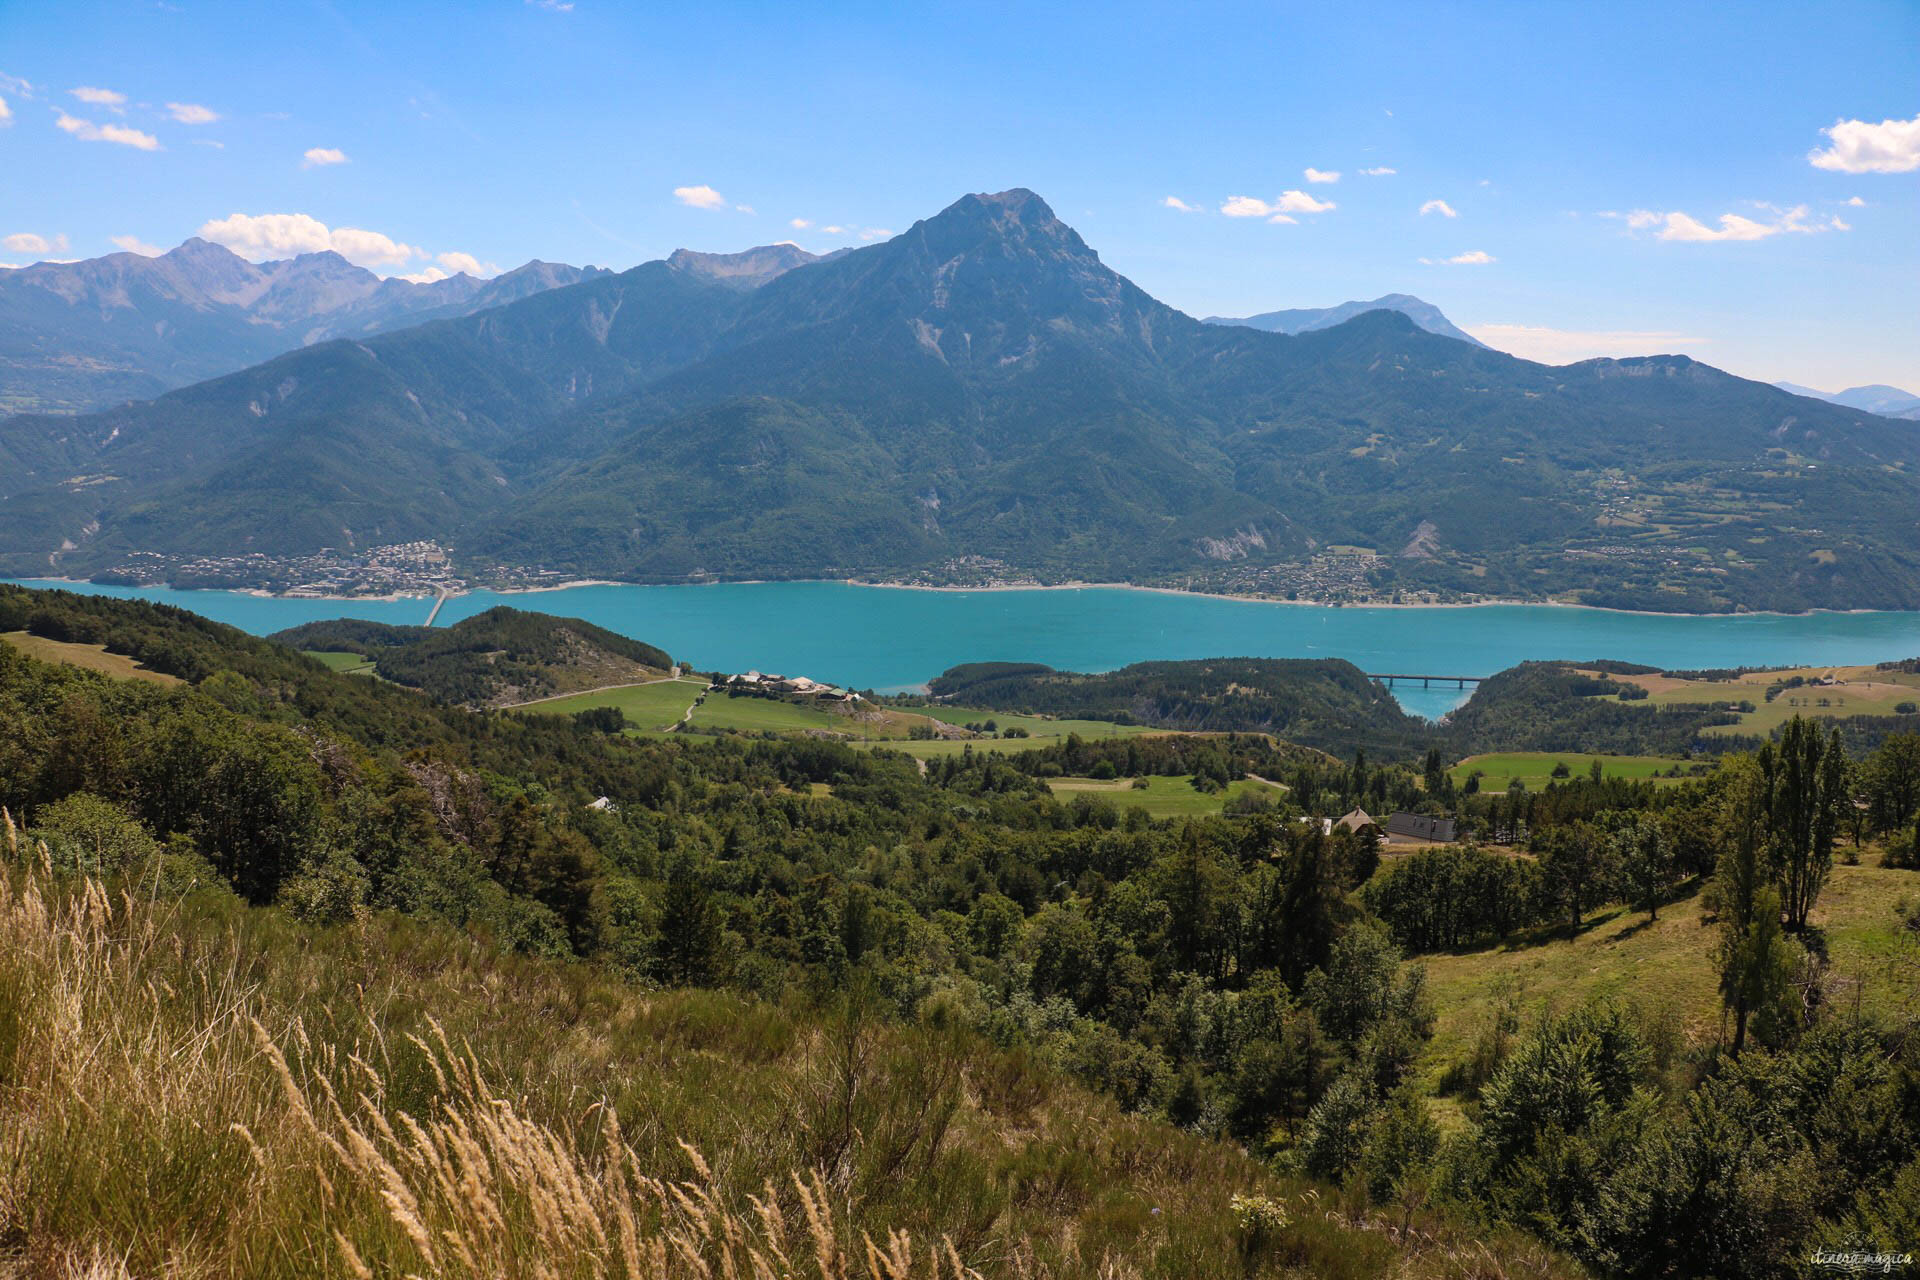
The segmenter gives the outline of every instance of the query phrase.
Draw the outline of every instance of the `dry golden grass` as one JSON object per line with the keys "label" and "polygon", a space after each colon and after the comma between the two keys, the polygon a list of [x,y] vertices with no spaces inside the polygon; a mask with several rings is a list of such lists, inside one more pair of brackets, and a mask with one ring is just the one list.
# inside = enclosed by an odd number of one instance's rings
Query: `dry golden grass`
{"label": "dry golden grass", "polygon": [[[379,1277],[702,1280],[1038,1280],[1276,1276],[1557,1277],[1575,1273],[1537,1244],[1473,1233],[1423,1208],[1381,1214],[1334,1204],[1306,1185],[1274,1177],[1237,1151],[1119,1111],[1025,1061],[933,1027],[786,1012],[710,992],[642,993],[576,967],[502,957],[452,932],[385,917],[318,931],[214,895],[167,902],[53,872],[0,814],[0,1276],[10,1280]],[[1249,1237],[1232,1204],[1242,1194],[1276,1204],[1288,1225]]]}
{"label": "dry golden grass", "polygon": [[39,660],[62,663],[102,673],[116,678],[141,680],[168,685],[182,683],[176,676],[146,668],[131,657],[106,652],[104,646],[52,640],[22,631],[0,633],[0,641],[12,646],[28,656]]}

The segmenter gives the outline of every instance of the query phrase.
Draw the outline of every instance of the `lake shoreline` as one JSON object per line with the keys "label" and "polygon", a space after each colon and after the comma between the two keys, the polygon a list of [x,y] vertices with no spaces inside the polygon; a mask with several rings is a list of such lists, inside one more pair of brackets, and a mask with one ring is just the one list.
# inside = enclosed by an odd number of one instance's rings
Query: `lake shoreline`
{"label": "lake shoreline", "polygon": [[[1563,609],[1651,618],[1803,618],[1817,616],[1867,616],[1916,612],[1912,610],[1860,608],[1846,609],[1695,611],[1640,610],[1548,599],[1497,597],[1460,601],[1416,603],[1334,601],[1253,594],[1214,592],[1120,582],[1075,581],[1051,584],[1032,583],[953,586],[854,579],[729,579],[690,583],[630,582],[610,579],[580,578],[549,585],[526,587],[473,586],[445,595],[449,602],[482,593],[500,596],[538,595],[589,587],[696,587],[827,585],[959,595],[983,595],[1040,592],[1120,591],[1247,604],[1283,605],[1319,609],[1426,611],[1521,607]],[[164,584],[125,589],[223,593],[281,601],[368,602],[432,601],[439,593],[417,592],[345,595],[274,592],[259,588],[223,587],[174,587]],[[90,580],[54,576],[29,579],[0,579],[22,585],[55,583],[86,587],[99,586]]]}

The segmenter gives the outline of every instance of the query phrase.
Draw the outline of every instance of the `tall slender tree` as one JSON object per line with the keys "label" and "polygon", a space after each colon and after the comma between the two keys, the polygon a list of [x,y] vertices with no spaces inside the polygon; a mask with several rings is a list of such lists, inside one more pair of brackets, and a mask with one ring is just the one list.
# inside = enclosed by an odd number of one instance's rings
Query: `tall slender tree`
{"label": "tall slender tree", "polygon": [[1769,792],[1770,860],[1780,893],[1788,930],[1803,933],[1832,865],[1832,844],[1838,829],[1840,806],[1846,799],[1846,762],[1837,731],[1828,739],[1813,721],[1796,715],[1785,727],[1778,742],[1765,745],[1757,758]]}

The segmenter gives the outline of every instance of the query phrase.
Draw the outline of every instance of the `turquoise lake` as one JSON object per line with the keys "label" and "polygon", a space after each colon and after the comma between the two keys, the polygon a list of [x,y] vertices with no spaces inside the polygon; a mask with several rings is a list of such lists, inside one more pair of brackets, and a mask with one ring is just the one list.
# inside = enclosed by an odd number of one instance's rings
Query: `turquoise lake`
{"label": "turquoise lake", "polygon": [[[918,685],[956,663],[986,660],[1039,661],[1065,670],[1102,671],[1142,660],[1221,656],[1342,657],[1369,671],[1485,676],[1524,660],[1613,658],[1675,668],[1748,665],[1865,663],[1920,655],[1920,612],[1705,616],[1653,615],[1551,606],[1497,606],[1425,609],[1322,607],[1110,588],[955,592],[854,586],[830,581],[679,586],[585,586],[538,593],[478,592],[448,600],[436,622],[445,625],[499,604],[581,618],[659,646],[701,669],[778,671],[883,691]],[[312,620],[345,616],[416,625],[427,619],[431,600],[353,601],[269,598],[233,592],[126,588],[32,581],[23,583],[174,604],[261,635]],[[1394,692],[1409,710],[1435,717],[1464,698],[1458,690],[1401,687]]]}

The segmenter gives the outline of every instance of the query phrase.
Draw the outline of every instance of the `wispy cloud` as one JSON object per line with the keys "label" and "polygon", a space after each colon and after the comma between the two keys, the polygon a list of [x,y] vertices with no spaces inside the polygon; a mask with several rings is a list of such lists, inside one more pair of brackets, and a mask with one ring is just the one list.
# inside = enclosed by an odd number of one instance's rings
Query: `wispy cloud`
{"label": "wispy cloud", "polygon": [[1334,202],[1319,200],[1303,191],[1296,189],[1284,192],[1275,200],[1270,202],[1257,198],[1237,195],[1229,197],[1221,206],[1220,211],[1225,216],[1237,218],[1265,217],[1269,222],[1292,223],[1298,220],[1288,215],[1299,214],[1315,214],[1330,211],[1337,207]]}
{"label": "wispy cloud", "polygon": [[341,149],[316,147],[306,150],[303,155],[302,168],[310,168],[334,166],[349,163],[349,157]]}
{"label": "wispy cloud", "polygon": [[70,115],[63,111],[56,111],[56,124],[60,129],[81,140],[115,143],[146,151],[161,150],[158,139],[152,135],[130,127],[111,123],[103,125]]}
{"label": "wispy cloud", "polygon": [[1437,198],[1428,200],[1419,207],[1419,215],[1438,214],[1446,218],[1457,218],[1457,212],[1445,201]]}
{"label": "wispy cloud", "polygon": [[171,102],[166,104],[168,112],[176,122],[189,125],[201,125],[214,123],[221,119],[220,114],[203,105],[190,103]]}
{"label": "wispy cloud", "polygon": [[68,247],[68,238],[64,233],[49,237],[29,232],[8,234],[0,240],[0,246],[11,252],[44,257],[48,255],[65,251]]}
{"label": "wispy cloud", "polygon": [[1201,212],[1200,207],[1188,203],[1177,196],[1169,195],[1162,202],[1163,207],[1182,212],[1190,213]]}
{"label": "wispy cloud", "polygon": [[123,251],[149,257],[160,256],[164,251],[159,247],[143,241],[131,234],[112,236],[110,242]]}
{"label": "wispy cloud", "polygon": [[1304,171],[1304,176],[1309,183],[1316,184],[1325,184],[1338,183],[1342,174],[1338,171],[1324,171],[1308,166]]}
{"label": "wispy cloud", "polygon": [[796,230],[804,230],[809,228],[813,225],[810,220],[796,217],[790,220],[789,225]]}
{"label": "wispy cloud", "polygon": [[571,13],[575,7],[573,0],[525,0],[529,6],[559,13]]}
{"label": "wispy cloud", "polygon": [[1706,344],[1708,339],[1663,331],[1582,331],[1513,324],[1465,325],[1466,331],[1491,347],[1528,359],[1551,364],[1564,364],[1586,359],[1666,353],[1679,348]]}
{"label": "wispy cloud", "polygon": [[106,88],[82,86],[69,90],[70,95],[76,99],[87,104],[117,110],[122,109],[127,101],[126,95]]}
{"label": "wispy cloud", "polygon": [[197,232],[202,238],[224,245],[244,257],[256,260],[332,250],[361,267],[396,266],[426,255],[424,251],[375,231],[355,228],[332,228],[307,214],[279,214],[249,215],[237,213],[205,223]]}
{"label": "wispy cloud", "polygon": [[1423,265],[1485,265],[1498,261],[1494,256],[1482,250],[1472,250],[1442,259],[1424,258],[1418,259]]}
{"label": "wispy cloud", "polygon": [[674,188],[672,193],[679,202],[690,207],[712,210],[722,209],[727,203],[726,199],[713,187],[704,184],[695,186],[683,186]]}
{"label": "wispy cloud", "polygon": [[1712,227],[1682,211],[1664,212],[1640,209],[1623,214],[1607,211],[1599,216],[1623,220],[1631,231],[1653,231],[1661,241],[1701,243],[1735,241],[1746,242],[1762,240],[1783,234],[1811,234],[1829,231],[1846,231],[1852,228],[1836,216],[1810,221],[1808,207],[1803,204],[1787,208],[1759,203],[1757,208],[1771,215],[1763,221],[1736,213],[1723,213]]}
{"label": "wispy cloud", "polygon": [[1397,173],[1396,169],[1386,166],[1376,166],[1359,170],[1362,175],[1369,176],[1391,176]]}
{"label": "wispy cloud", "polygon": [[1904,173],[1920,169],[1920,113],[1911,120],[1886,119],[1876,125],[1860,120],[1841,120],[1821,131],[1831,140],[1829,146],[1811,151],[1808,158],[1812,165],[1825,170],[1849,173]]}

